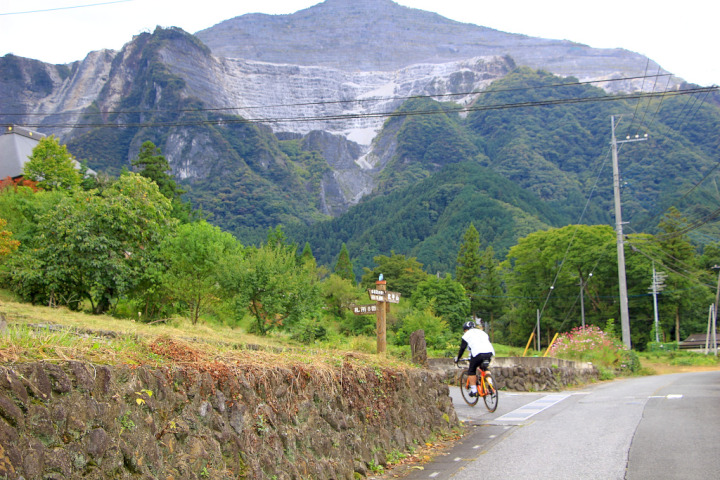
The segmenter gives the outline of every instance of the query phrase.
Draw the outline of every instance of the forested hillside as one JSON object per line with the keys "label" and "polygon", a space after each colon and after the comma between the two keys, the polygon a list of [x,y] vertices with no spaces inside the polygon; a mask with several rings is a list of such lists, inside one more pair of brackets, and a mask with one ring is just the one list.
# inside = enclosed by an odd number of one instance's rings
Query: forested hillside
{"label": "forested hillside", "polygon": [[517,240],[533,230],[576,223],[614,224],[612,178],[610,159],[611,117],[615,116],[617,138],[648,134],[648,140],[620,147],[623,214],[631,232],[654,232],[660,216],[669,205],[691,205],[695,216],[709,215],[703,199],[709,195],[706,189],[692,189],[693,185],[714,171],[720,152],[713,129],[720,125],[720,109],[716,97],[675,96],[640,98],[611,97],[600,89],[571,78],[563,79],[544,72],[521,68],[491,86],[463,116],[459,106],[426,99],[409,100],[400,111],[408,114],[389,118],[377,142],[392,134],[396,139],[396,152],[381,175],[376,192],[342,217],[299,229],[290,229],[292,237],[301,245],[308,240],[320,262],[331,265],[343,241],[359,267],[371,267],[373,255],[395,252],[415,256],[432,272],[452,272],[455,253],[464,229],[473,221],[481,235],[483,247],[491,244],[500,259]]}

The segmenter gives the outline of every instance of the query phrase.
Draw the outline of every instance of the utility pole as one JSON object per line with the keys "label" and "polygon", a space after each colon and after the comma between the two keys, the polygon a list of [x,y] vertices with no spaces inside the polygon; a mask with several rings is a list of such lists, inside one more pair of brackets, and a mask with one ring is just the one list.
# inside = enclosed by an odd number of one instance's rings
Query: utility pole
{"label": "utility pole", "polygon": [[585,320],[584,297],[584,289],[586,285],[587,287],[587,281],[591,278],[593,274],[589,272],[588,279],[584,281],[582,277],[580,277],[580,289],[581,311],[581,324],[584,329],[585,326]]}
{"label": "utility pole", "polygon": [[620,187],[620,178],[618,162],[617,144],[646,140],[647,134],[642,138],[636,138],[617,141],[615,134],[615,127],[614,116],[611,116],[611,134],[612,157],[615,213],[616,221],[617,250],[621,321],[622,331],[622,340],[625,346],[629,349],[631,348],[631,343],[629,315],[625,264],[623,224],[621,210]]}
{"label": "utility pole", "polygon": [[716,298],[715,305],[713,309],[712,339],[713,343],[713,349],[715,356],[718,356],[717,341],[717,313],[718,305],[720,302],[720,265],[715,265],[711,268],[718,269],[718,284],[716,292]]}
{"label": "utility pole", "polygon": [[664,281],[667,275],[663,272],[656,272],[655,266],[653,260],[653,277],[652,282],[651,289],[653,296],[654,313],[655,331],[655,342],[659,344],[659,319],[658,312],[657,295],[665,288]]}

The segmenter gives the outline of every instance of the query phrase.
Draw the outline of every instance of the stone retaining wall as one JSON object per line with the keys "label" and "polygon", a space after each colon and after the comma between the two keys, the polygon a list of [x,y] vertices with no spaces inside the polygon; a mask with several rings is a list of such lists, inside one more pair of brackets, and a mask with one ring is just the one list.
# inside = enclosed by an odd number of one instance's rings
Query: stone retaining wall
{"label": "stone retaining wall", "polygon": [[[597,381],[599,373],[596,367],[589,363],[544,357],[493,357],[490,367],[496,383],[501,389],[513,391],[558,391],[568,387]],[[451,359],[433,359],[429,361],[431,368],[443,374],[448,382],[453,383],[457,382],[462,371],[455,366]]]}
{"label": "stone retaining wall", "polygon": [[101,366],[72,361],[60,364],[36,363],[0,367],[0,479],[160,479],[167,480],[251,478],[304,479],[349,479],[368,474],[372,466],[385,464],[387,453],[406,451],[437,433],[446,432],[459,425],[442,374],[428,370],[390,371],[356,365],[346,358],[334,373],[315,374],[276,367],[247,369],[228,373],[223,365],[203,372],[185,368],[160,369]]}

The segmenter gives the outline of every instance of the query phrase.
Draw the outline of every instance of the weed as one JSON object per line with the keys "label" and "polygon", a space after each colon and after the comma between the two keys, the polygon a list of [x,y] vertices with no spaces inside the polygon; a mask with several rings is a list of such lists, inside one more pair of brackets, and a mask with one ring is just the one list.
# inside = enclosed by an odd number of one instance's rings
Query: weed
{"label": "weed", "polygon": [[369,470],[374,473],[379,474],[384,472],[384,468],[383,466],[379,464],[378,464],[374,459],[369,462],[368,467]]}
{"label": "weed", "polygon": [[129,418],[131,411],[126,411],[118,420],[121,426],[120,435],[126,430],[133,430],[136,426],[132,419]]}
{"label": "weed", "polygon": [[255,428],[256,432],[260,435],[267,433],[270,429],[263,414],[260,414],[257,418],[257,420],[255,424]]}
{"label": "weed", "polygon": [[397,450],[394,450],[387,454],[387,459],[388,463],[392,464],[397,463],[401,460],[407,457],[407,455]]}

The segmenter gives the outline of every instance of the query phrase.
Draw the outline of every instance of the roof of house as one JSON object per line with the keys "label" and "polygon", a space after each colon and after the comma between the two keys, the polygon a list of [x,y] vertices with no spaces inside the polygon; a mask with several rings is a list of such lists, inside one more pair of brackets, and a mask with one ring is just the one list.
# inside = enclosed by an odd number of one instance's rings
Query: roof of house
{"label": "roof of house", "polygon": [[32,154],[32,150],[45,135],[40,133],[31,131],[23,128],[10,125],[2,126],[3,131],[0,135],[0,179],[8,177],[16,178],[23,175],[24,165]]}
{"label": "roof of house", "polygon": [[[709,339],[706,333],[690,334],[684,341],[679,342],[679,348],[690,348],[705,347],[707,342],[712,348],[712,335]],[[720,346],[720,337],[716,338],[716,340]]]}
{"label": "roof of house", "polygon": [[[28,161],[35,147],[46,135],[13,125],[4,125],[0,134],[0,180],[4,179],[9,176],[14,179],[22,176],[24,171],[24,165]],[[79,170],[81,166],[80,162],[73,158],[75,168]],[[96,172],[88,168],[86,174],[91,175],[96,175]]]}

